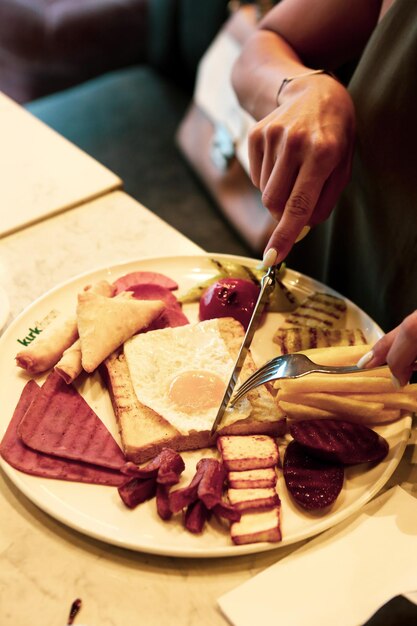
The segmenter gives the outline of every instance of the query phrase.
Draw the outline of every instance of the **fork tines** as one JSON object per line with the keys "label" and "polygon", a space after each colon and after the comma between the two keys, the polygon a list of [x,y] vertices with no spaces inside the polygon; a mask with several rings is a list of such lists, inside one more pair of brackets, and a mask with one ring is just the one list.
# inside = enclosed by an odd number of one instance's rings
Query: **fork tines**
{"label": "fork tines", "polygon": [[254,373],[243,383],[240,386],[234,394],[230,401],[230,405],[232,406],[252,389],[265,383],[271,380],[274,375],[282,357],[276,357],[266,363]]}

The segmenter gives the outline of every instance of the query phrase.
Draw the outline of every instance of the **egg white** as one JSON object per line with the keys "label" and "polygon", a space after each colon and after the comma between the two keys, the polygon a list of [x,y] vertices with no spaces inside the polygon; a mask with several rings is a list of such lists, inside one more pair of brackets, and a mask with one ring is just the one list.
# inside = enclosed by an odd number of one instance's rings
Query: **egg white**
{"label": "egg white", "polygon": [[[222,378],[226,384],[230,377],[234,364],[227,347],[219,331],[216,319],[178,327],[162,329],[136,335],[124,344],[124,352],[134,390],[139,401],[162,416],[183,434],[187,434],[191,430],[210,430],[218,410],[218,405],[205,410],[186,412],[169,399],[169,388],[174,378],[183,372],[206,370]],[[234,408],[227,411],[227,423],[246,418],[250,415],[252,408],[248,398],[243,398]]]}

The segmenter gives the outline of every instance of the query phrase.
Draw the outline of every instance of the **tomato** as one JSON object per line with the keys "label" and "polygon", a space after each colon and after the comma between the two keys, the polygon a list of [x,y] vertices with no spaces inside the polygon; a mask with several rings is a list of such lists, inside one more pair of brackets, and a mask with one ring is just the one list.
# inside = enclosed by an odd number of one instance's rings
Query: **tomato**
{"label": "tomato", "polygon": [[199,310],[199,317],[201,321],[211,319],[223,317],[232,317],[239,321],[246,329],[248,325],[260,291],[260,287],[249,280],[229,278],[224,278],[210,285],[203,293],[200,299]]}

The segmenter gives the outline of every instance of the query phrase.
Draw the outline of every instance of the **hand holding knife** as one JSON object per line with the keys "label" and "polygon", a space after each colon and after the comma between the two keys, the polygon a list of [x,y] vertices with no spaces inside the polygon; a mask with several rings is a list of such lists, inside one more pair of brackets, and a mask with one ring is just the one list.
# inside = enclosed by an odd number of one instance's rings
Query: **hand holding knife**
{"label": "hand holding knife", "polygon": [[274,288],[276,279],[276,274],[279,270],[280,266],[275,265],[268,268],[265,274],[261,280],[261,289],[256,303],[240,349],[222,401],[211,430],[210,435],[214,435],[221,421],[231,397],[244,363],[255,332],[258,326],[261,315],[270,295]]}

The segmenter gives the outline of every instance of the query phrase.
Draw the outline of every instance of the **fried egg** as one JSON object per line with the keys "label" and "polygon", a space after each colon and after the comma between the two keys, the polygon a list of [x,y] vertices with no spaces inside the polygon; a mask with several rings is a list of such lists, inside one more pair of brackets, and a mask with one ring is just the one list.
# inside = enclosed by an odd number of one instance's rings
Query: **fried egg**
{"label": "fried egg", "polygon": [[[183,434],[187,434],[191,430],[210,430],[224,395],[234,364],[226,344],[221,335],[216,319],[188,325],[152,331],[134,336],[124,344],[124,352],[135,394],[140,402],[162,416]],[[234,408],[227,411],[227,423],[246,418],[250,415],[252,408],[249,401],[245,396]]]}

